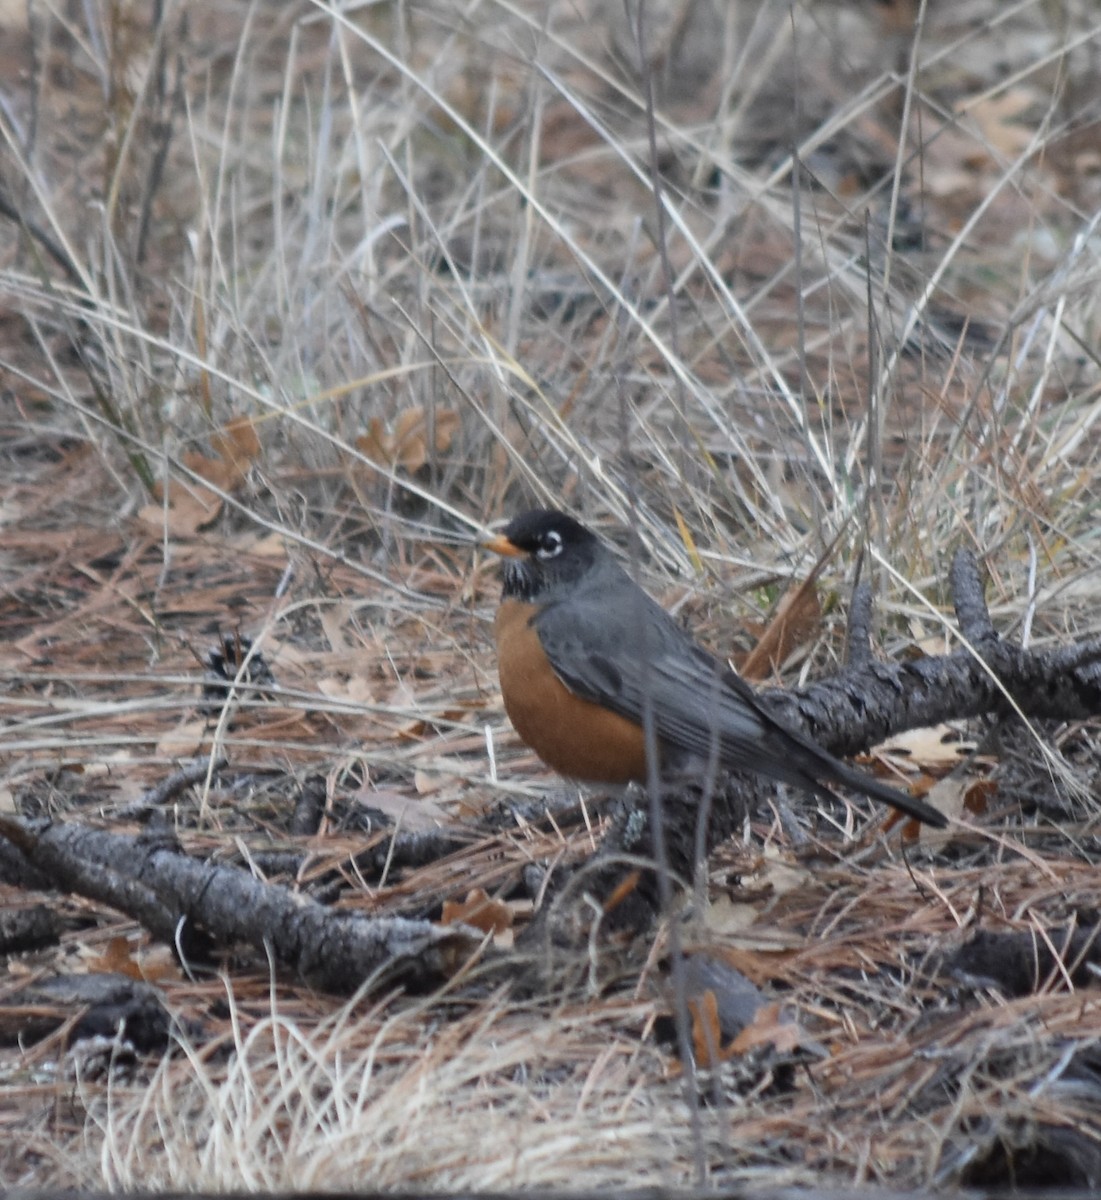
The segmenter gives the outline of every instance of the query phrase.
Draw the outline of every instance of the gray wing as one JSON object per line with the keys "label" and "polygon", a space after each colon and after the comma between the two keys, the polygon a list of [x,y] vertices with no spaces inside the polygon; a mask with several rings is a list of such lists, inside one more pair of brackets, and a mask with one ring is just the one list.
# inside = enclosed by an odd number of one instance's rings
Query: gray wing
{"label": "gray wing", "polygon": [[717,745],[719,762],[726,767],[754,770],[806,786],[814,786],[784,748],[788,733],[765,712],[749,687],[714,657],[702,649],[649,597],[632,587],[628,605],[612,621],[601,593],[574,594],[566,604],[552,602],[543,608],[534,622],[544,649],[559,679],[574,693],[641,724],[648,697],[659,739],[666,745],[706,761]]}

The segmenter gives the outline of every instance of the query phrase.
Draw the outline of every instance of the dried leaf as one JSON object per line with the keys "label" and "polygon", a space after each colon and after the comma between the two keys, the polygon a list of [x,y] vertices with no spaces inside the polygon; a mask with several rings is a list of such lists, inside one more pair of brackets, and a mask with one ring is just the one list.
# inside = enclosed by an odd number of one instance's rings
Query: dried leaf
{"label": "dried leaf", "polygon": [[[1016,121],[1035,103],[1035,96],[1025,88],[1007,90],[967,104],[966,111],[980,129],[984,143],[1008,159],[1018,156],[1030,145],[1034,135],[1032,123]],[[990,161],[990,155],[985,149],[975,148],[982,166]]]}
{"label": "dried leaf", "polygon": [[220,496],[201,485],[173,480],[168,489],[168,505],[162,503],[146,505],[137,512],[138,520],[159,537],[166,529],[173,538],[187,540],[215,521],[221,513],[223,502]]}
{"label": "dried leaf", "polygon": [[130,937],[112,937],[100,954],[90,955],[88,961],[89,974],[120,974],[128,979],[139,979],[146,983],[155,983],[163,979],[180,979],[180,968],[171,947],[134,942]]}
{"label": "dried leaf", "polygon": [[432,432],[435,453],[443,453],[450,449],[460,422],[458,411],[446,409],[427,410],[422,406],[413,406],[400,412],[395,420],[393,432],[387,431],[381,420],[373,417],[369,423],[368,433],[356,439],[356,445],[366,457],[377,463],[391,467],[399,467],[411,474],[420,470],[429,460],[429,437]]}
{"label": "dried leaf", "polygon": [[417,769],[414,774],[414,784],[419,794],[430,794],[444,787],[453,786],[456,779],[465,779],[469,774],[471,765],[466,759],[438,756],[432,759],[430,766]]}
{"label": "dried leaf", "polygon": [[364,787],[356,792],[356,800],[365,807],[378,810],[393,819],[403,832],[425,832],[438,829],[449,821],[446,810],[432,800],[400,793],[392,789]]}
{"label": "dried leaf", "polygon": [[966,789],[963,798],[963,806],[967,813],[974,816],[984,816],[988,810],[990,799],[999,792],[997,783],[989,779],[974,780]]}
{"label": "dried leaf", "polygon": [[184,455],[182,461],[188,469],[211,484],[213,488],[207,488],[191,479],[170,479],[167,488],[167,505],[163,504],[165,493],[164,484],[159,482],[154,488],[154,496],[159,503],[144,506],[138,513],[139,521],[160,536],[166,528],[173,537],[186,540],[214,522],[221,513],[223,502],[217,491],[230,492],[241,483],[242,474],[236,467],[220,459],[212,459],[197,453]]}
{"label": "dried leaf", "polygon": [[392,465],[393,447],[393,440],[387,432],[381,419],[373,416],[368,423],[368,432],[355,440],[355,444],[365,457],[374,462],[388,466]]}
{"label": "dried leaf", "polygon": [[513,915],[508,905],[489,896],[484,889],[478,888],[470,891],[463,902],[444,901],[441,922],[444,926],[458,923],[470,925],[486,933],[497,935],[509,930],[513,923]]}
{"label": "dried leaf", "polygon": [[255,459],[259,457],[261,447],[254,423],[249,417],[241,416],[228,421],[221,431],[211,437],[212,448],[226,463],[243,474]]}
{"label": "dried leaf", "polygon": [[724,1053],[724,1058],[742,1055],[759,1046],[769,1045],[779,1053],[788,1054],[803,1045],[818,1045],[809,1039],[795,1022],[784,1017],[780,1003],[776,1002],[761,1007],[750,1024],[745,1027],[733,1040]]}
{"label": "dried leaf", "polygon": [[876,756],[899,757],[928,772],[939,773],[952,769],[975,750],[976,744],[973,740],[965,739],[953,725],[943,723],[938,725],[912,730],[893,736],[875,748]]}
{"label": "dried leaf", "polygon": [[100,954],[91,956],[88,961],[91,973],[118,974],[137,980],[145,978],[133,955],[130,939],[122,936],[116,936],[109,939],[106,946]]}
{"label": "dried leaf", "polygon": [[[243,477],[242,472],[232,463],[220,458],[214,459],[196,452],[184,454],[181,460],[184,466],[219,490],[225,492],[231,492],[239,485]],[[175,499],[174,491],[176,486],[186,488],[189,484],[184,481],[173,481],[174,485],[169,494],[170,501]]]}
{"label": "dried leaf", "polygon": [[[924,801],[951,820],[964,816],[964,796],[969,785],[967,780],[949,777],[940,780],[924,795]],[[926,842],[932,840],[937,844],[942,844],[948,835],[942,830],[935,831],[937,836],[932,839],[933,827],[921,825],[919,833],[919,841]]]}
{"label": "dried leaf", "polygon": [[808,579],[786,593],[781,599],[774,616],[760,636],[756,645],[741,664],[740,673],[748,679],[762,680],[778,672],[794,649],[811,641],[820,628],[822,614],[814,574]]}
{"label": "dried leaf", "polygon": [[[998,792],[997,783],[987,779],[969,779],[950,776],[937,781],[923,799],[950,820],[984,815],[987,811],[991,797]],[[919,837],[922,842],[940,846],[951,838],[951,834],[921,825]]]}
{"label": "dried leaf", "polygon": [[755,924],[760,911],[756,905],[734,901],[727,895],[720,894],[708,905],[704,915],[707,929],[717,934],[732,934],[746,929]]}
{"label": "dried leaf", "polygon": [[366,704],[374,702],[375,694],[368,681],[361,673],[346,675],[320,677],[316,682],[316,688],[321,694],[331,698]]}

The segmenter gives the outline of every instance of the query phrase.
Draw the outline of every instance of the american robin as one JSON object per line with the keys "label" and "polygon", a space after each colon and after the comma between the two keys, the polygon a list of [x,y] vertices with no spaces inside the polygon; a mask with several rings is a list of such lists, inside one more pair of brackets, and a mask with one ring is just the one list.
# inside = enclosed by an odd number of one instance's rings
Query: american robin
{"label": "american robin", "polygon": [[631,579],[598,537],[574,519],[558,511],[539,509],[515,517],[500,535],[485,539],[484,546],[504,557],[503,593],[495,624],[501,687],[506,711],[522,740],[559,774],[585,781],[619,783],[647,780],[647,741],[642,722],[651,722],[661,775],[701,769],[711,760],[724,769],[754,772],[814,792],[824,792],[823,783],[840,784],[890,805],[927,824],[943,827],[946,819],[933,808],[839,761],[802,733],[782,723],[734,671],[699,645]]}

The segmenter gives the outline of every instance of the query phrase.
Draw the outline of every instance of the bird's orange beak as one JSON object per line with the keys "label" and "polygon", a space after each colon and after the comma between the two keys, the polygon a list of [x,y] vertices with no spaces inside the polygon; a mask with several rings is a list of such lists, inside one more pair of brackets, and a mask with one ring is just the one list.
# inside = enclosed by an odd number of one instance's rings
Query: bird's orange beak
{"label": "bird's orange beak", "polygon": [[524,552],[503,535],[493,535],[482,539],[480,543],[485,549],[504,557],[522,557]]}

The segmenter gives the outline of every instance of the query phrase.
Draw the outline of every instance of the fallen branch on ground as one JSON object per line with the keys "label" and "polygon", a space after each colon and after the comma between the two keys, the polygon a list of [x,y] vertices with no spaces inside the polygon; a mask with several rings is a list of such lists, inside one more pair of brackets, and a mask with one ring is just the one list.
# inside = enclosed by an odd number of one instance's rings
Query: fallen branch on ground
{"label": "fallen branch on ground", "polygon": [[5,816],[0,817],[0,834],[19,849],[28,862],[58,887],[109,905],[139,921],[153,935],[176,947],[186,966],[189,953],[201,953],[204,948],[247,944],[262,956],[270,953],[276,964],[322,989],[349,993],[374,977],[375,981],[401,979],[417,987],[429,986],[451,976],[482,942],[478,932],[459,925],[444,927],[422,920],[380,918],[329,909],[282,886],[263,882],[240,868],[199,861],[187,855],[173,838],[110,833],[74,823],[23,820]]}

